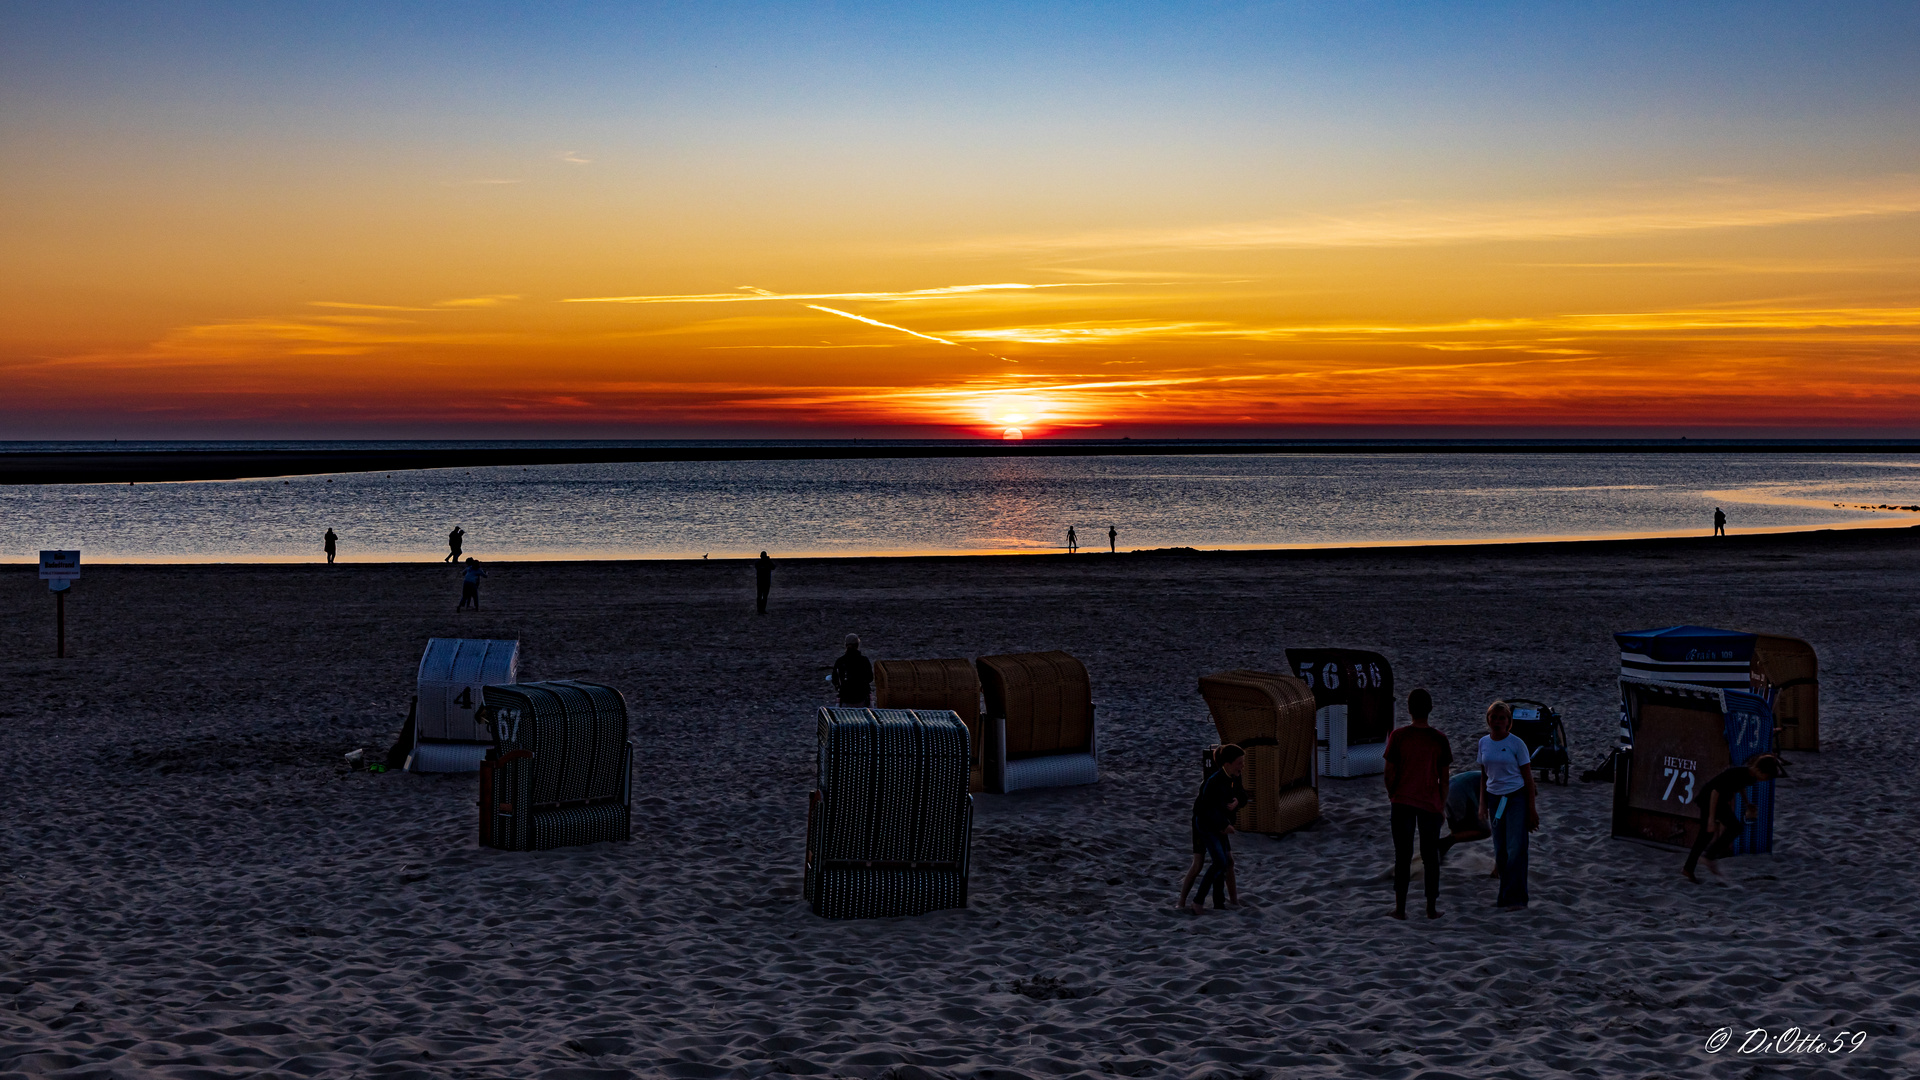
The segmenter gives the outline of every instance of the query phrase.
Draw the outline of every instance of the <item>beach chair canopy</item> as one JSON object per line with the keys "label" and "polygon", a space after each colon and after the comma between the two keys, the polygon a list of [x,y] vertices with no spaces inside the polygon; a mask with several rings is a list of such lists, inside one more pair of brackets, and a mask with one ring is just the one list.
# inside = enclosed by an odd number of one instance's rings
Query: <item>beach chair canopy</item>
{"label": "beach chair canopy", "polygon": [[1245,831],[1278,835],[1309,824],[1319,817],[1316,760],[1316,712],[1314,696],[1304,682],[1289,675],[1242,670],[1203,676],[1198,684],[1223,742],[1238,743],[1246,753],[1241,781],[1252,801],[1238,812],[1235,826]]}
{"label": "beach chair canopy", "polygon": [[1312,690],[1318,709],[1345,706],[1346,745],[1383,744],[1394,727],[1395,705],[1391,664],[1380,653],[1354,649],[1317,648],[1285,650],[1289,668]]}
{"label": "beach chair canopy", "polygon": [[493,734],[476,719],[485,686],[516,683],[519,641],[509,640],[430,638],[418,667],[416,730],[418,740],[492,742]]}
{"label": "beach chair canopy", "polygon": [[1091,751],[1093,740],[1093,710],[1089,675],[1083,663],[1063,651],[984,656],[976,662],[988,716],[1005,718],[1005,757],[1009,760]]}
{"label": "beach chair canopy", "polygon": [[1614,634],[1621,654],[1621,678],[1663,683],[1674,683],[1744,690],[1750,687],[1750,669],[1757,635],[1739,631],[1684,625],[1657,629]]}
{"label": "beach chair canopy", "polygon": [[984,726],[981,721],[981,685],[974,663],[964,658],[923,660],[883,660],[874,662],[875,707],[879,708],[924,711],[950,711],[960,719],[969,731],[971,788],[981,790],[981,766],[984,761]]}
{"label": "beach chair canopy", "polygon": [[1818,751],[1819,747],[1819,692],[1817,656],[1812,646],[1800,638],[1756,633],[1753,662],[1754,681],[1757,690],[1770,697],[1778,734],[1778,749]]}

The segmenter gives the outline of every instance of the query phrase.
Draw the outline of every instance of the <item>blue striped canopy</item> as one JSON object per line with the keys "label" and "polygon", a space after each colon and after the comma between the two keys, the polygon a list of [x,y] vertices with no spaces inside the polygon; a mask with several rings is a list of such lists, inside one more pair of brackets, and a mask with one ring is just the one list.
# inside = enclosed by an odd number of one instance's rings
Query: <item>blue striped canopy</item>
{"label": "blue striped canopy", "polygon": [[1683,625],[1666,628],[1614,634],[1621,652],[1637,654],[1661,663],[1734,662],[1746,663],[1751,661],[1756,638],[1755,634],[1691,625]]}

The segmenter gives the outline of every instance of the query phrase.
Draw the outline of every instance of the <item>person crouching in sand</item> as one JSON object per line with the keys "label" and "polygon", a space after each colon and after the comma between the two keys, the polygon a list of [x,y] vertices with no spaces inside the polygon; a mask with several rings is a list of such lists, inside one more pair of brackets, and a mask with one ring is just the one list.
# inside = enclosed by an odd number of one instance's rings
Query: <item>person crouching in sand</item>
{"label": "person crouching in sand", "polygon": [[1749,786],[1785,775],[1782,760],[1772,755],[1758,755],[1744,765],[1731,767],[1718,774],[1706,784],[1700,801],[1701,817],[1697,834],[1682,871],[1687,880],[1698,883],[1695,869],[1701,858],[1705,857],[1709,871],[1717,877],[1722,876],[1716,860],[1728,856],[1744,825],[1734,808],[1735,797]]}
{"label": "person crouching in sand", "polygon": [[1500,886],[1496,907],[1503,911],[1524,910],[1528,905],[1527,880],[1527,833],[1538,829],[1536,790],[1530,767],[1531,755],[1526,743],[1513,733],[1511,708],[1502,700],[1489,705],[1486,720],[1489,733],[1478,741],[1478,760],[1483,774],[1480,790],[1480,816],[1490,822]]}
{"label": "person crouching in sand", "polygon": [[1445,810],[1452,751],[1447,736],[1428,725],[1433,702],[1427,690],[1415,689],[1407,698],[1410,725],[1391,731],[1384,749],[1384,783],[1390,799],[1390,819],[1394,853],[1395,909],[1390,913],[1393,918],[1405,920],[1414,835],[1418,831],[1422,861],[1427,918],[1438,918],[1440,864],[1439,831]]}
{"label": "person crouching in sand", "polygon": [[1454,845],[1488,839],[1491,835],[1489,823],[1479,815],[1480,805],[1480,787],[1483,781],[1483,773],[1476,770],[1455,774],[1449,782],[1446,805],[1449,833],[1438,842],[1442,860]]}
{"label": "person crouching in sand", "polygon": [[[1195,915],[1203,911],[1202,902],[1209,892],[1218,886],[1223,886],[1233,866],[1229,843],[1234,813],[1240,804],[1235,794],[1236,781],[1244,769],[1244,751],[1237,744],[1222,745],[1215,753],[1216,771],[1204,780],[1193,806],[1193,831],[1211,861],[1199,882],[1194,901],[1186,908]],[[1236,897],[1231,906],[1238,906]]]}

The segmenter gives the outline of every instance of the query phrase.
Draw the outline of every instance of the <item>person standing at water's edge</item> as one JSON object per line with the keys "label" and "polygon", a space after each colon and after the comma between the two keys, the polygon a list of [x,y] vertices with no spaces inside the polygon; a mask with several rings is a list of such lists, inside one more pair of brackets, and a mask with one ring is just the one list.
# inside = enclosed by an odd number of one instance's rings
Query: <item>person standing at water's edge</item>
{"label": "person standing at water's edge", "polygon": [[766,614],[773,565],[767,552],[763,550],[755,564],[756,580],[756,601],[758,614]]}
{"label": "person standing at water's edge", "polygon": [[1423,871],[1427,918],[1437,918],[1440,868],[1439,830],[1445,809],[1452,750],[1446,736],[1428,725],[1432,704],[1430,693],[1418,688],[1408,696],[1407,706],[1411,724],[1391,731],[1386,743],[1384,781],[1390,800],[1391,833],[1394,847],[1395,918],[1404,920],[1414,837],[1418,831]]}
{"label": "person standing at water's edge", "polygon": [[449,533],[448,540],[450,553],[443,561],[447,563],[458,563],[462,555],[464,531],[461,527],[457,526]]}
{"label": "person standing at water's edge", "polygon": [[860,640],[856,634],[848,634],[845,639],[846,652],[835,662],[831,679],[837,691],[839,704],[846,706],[866,707],[869,703],[872,680],[872,664],[860,651]]}
{"label": "person standing at water's edge", "polygon": [[327,564],[332,565],[335,561],[337,550],[337,536],[329,526],[323,538],[323,546]]}
{"label": "person standing at water's edge", "polygon": [[1110,553],[1115,553],[1117,550],[1117,529],[1111,524],[1108,531],[1110,547]]}
{"label": "person standing at water's edge", "polygon": [[480,609],[479,594],[479,581],[488,575],[481,566],[476,558],[468,557],[463,575],[462,597],[456,610],[463,610],[469,607],[476,611]]}
{"label": "person standing at water's edge", "polygon": [[1718,536],[1726,536],[1725,529],[1727,518],[1722,508],[1716,507],[1713,516],[1713,535]]}
{"label": "person standing at water's edge", "polygon": [[1074,527],[1070,525],[1067,534],[1067,550],[1072,553],[1077,551],[1077,535]]}
{"label": "person standing at water's edge", "polygon": [[1486,720],[1489,734],[1479,740],[1477,757],[1482,770],[1480,816],[1490,822],[1500,888],[1496,906],[1503,911],[1523,910],[1528,906],[1527,881],[1528,833],[1538,828],[1535,784],[1530,767],[1530,752],[1524,741],[1512,734],[1512,713],[1506,702],[1497,700],[1488,707]]}

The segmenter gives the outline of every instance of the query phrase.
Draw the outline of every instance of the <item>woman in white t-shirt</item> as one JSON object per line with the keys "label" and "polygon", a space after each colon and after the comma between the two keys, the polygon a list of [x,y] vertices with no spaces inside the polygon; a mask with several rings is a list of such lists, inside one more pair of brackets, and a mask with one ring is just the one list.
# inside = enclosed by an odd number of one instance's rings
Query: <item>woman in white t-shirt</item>
{"label": "woman in white t-shirt", "polygon": [[1503,911],[1524,910],[1527,906],[1527,833],[1538,828],[1536,790],[1530,767],[1530,752],[1524,741],[1512,733],[1512,709],[1503,701],[1495,701],[1487,708],[1486,721],[1489,734],[1479,739],[1477,759],[1481,767],[1480,815],[1491,827],[1500,887],[1496,906]]}

